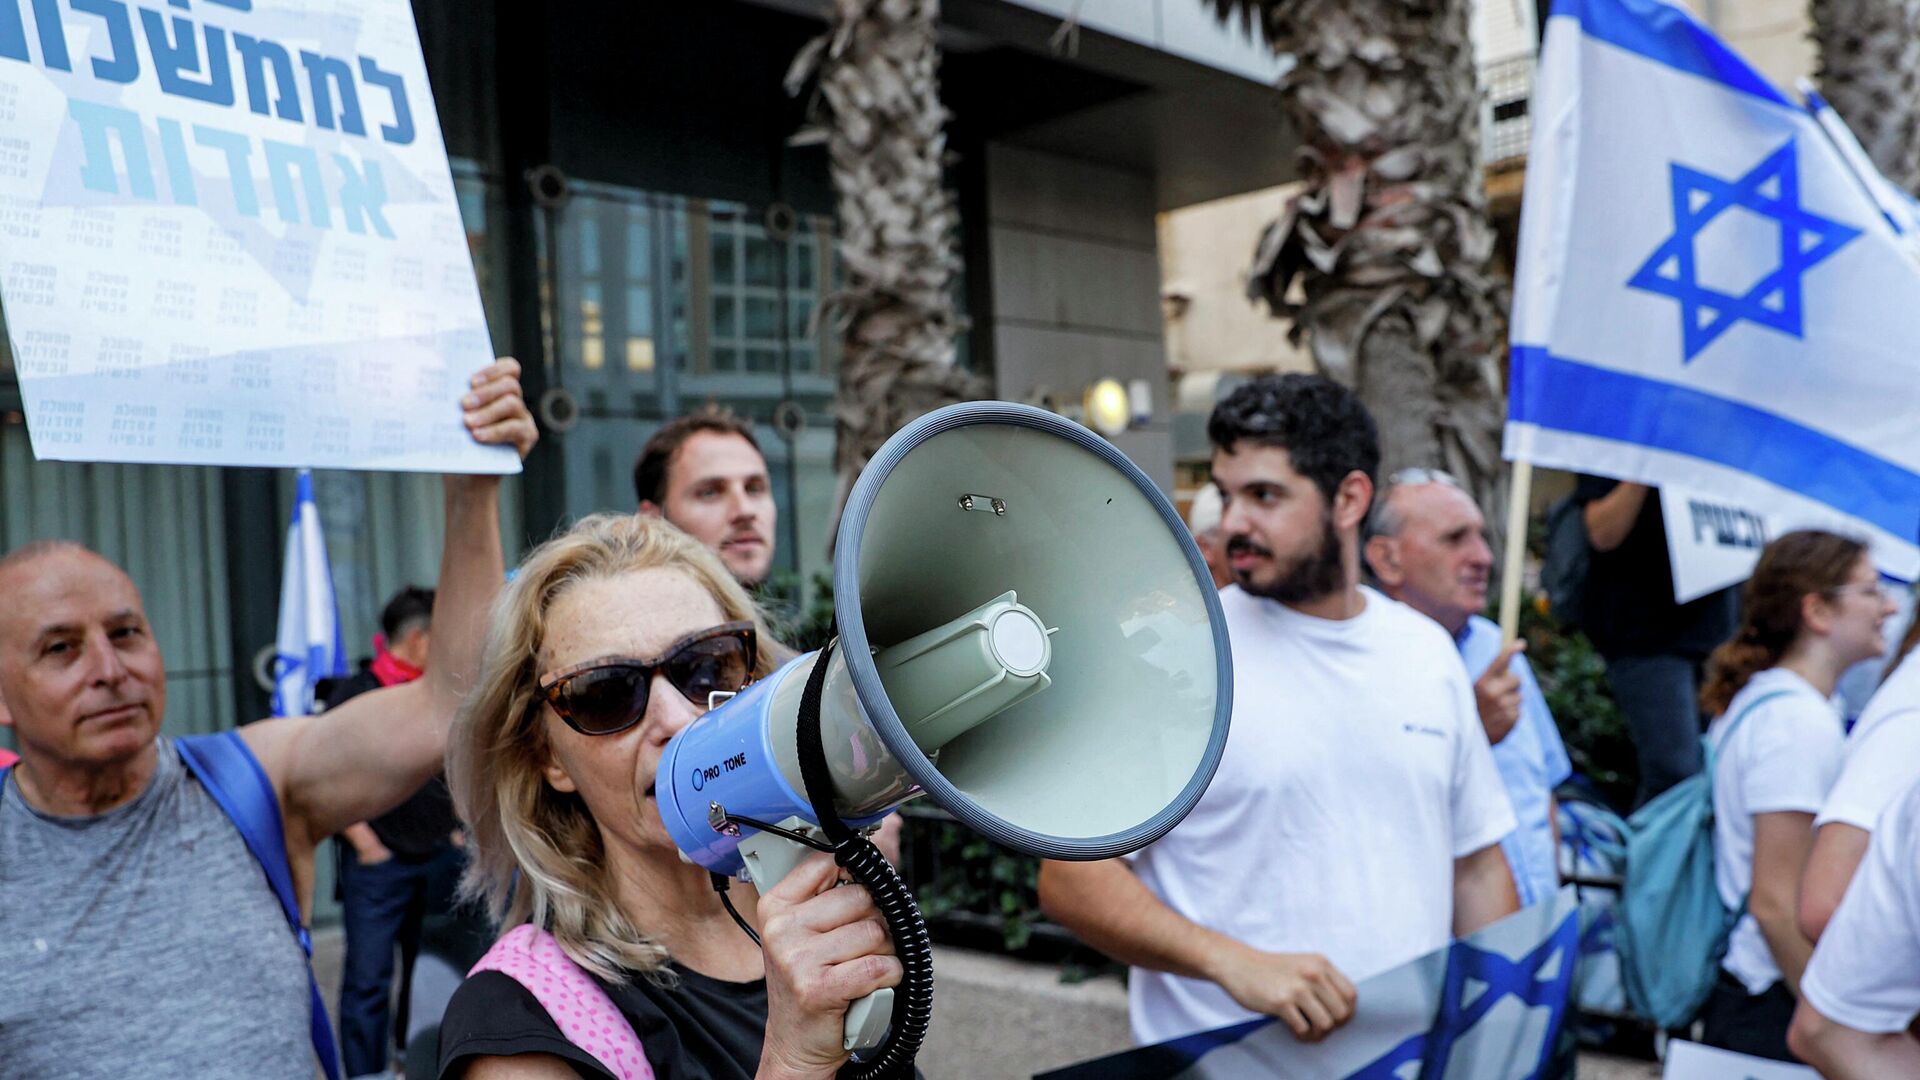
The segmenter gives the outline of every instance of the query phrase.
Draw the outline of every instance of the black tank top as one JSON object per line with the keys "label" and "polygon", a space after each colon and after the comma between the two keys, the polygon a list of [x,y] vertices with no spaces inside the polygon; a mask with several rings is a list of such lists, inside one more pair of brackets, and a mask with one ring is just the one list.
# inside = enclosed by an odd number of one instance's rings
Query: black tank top
{"label": "black tank top", "polygon": [[[674,966],[674,984],[664,987],[642,976],[616,987],[595,979],[621,1010],[637,1034],[658,1080],[752,1080],[760,1060],[768,1008],[765,982],[729,983]],[[467,979],[451,998],[440,1029],[440,1078],[458,1080],[474,1058],[538,1053],[551,1054],[568,1061],[583,1078],[613,1080],[592,1056],[569,1043],[534,996],[508,974],[487,970]]]}

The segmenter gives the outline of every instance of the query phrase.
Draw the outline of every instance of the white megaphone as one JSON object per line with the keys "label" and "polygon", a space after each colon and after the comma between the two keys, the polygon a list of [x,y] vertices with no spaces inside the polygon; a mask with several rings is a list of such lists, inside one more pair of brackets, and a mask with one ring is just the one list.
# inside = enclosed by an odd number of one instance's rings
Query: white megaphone
{"label": "white megaphone", "polygon": [[931,1012],[930,952],[918,910],[890,866],[855,833],[919,794],[1002,846],[1050,859],[1089,860],[1120,856],[1161,838],[1195,806],[1215,772],[1226,741],[1231,703],[1231,653],[1209,570],[1171,505],[1139,468],[1094,433],[1046,411],[998,401],[945,407],[910,424],[887,442],[856,481],[839,526],[835,562],[836,643],[791,661],[676,735],[661,757],[656,792],[664,824],[686,857],[719,875],[746,877],[768,890],[812,848],[829,849],[876,896],[906,971],[898,1001],[889,989],[854,1004],[847,1019],[847,1049],[885,1048],[855,1061],[843,1075],[890,1076],[912,1061]]}

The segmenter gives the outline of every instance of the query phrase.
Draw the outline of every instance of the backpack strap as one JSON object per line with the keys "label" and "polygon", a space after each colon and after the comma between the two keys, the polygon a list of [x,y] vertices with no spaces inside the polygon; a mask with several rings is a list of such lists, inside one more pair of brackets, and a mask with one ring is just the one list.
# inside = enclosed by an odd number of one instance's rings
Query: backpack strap
{"label": "backpack strap", "polygon": [[629,1021],[602,987],[564,952],[550,933],[532,924],[521,924],[502,936],[468,974],[495,970],[514,979],[536,999],[569,1043],[590,1055],[619,1080],[653,1080],[655,1074]]}
{"label": "backpack strap", "polygon": [[[1762,695],[1749,703],[1729,721],[1728,725],[1717,740],[1711,739],[1704,740],[1704,771],[1709,792],[1712,788],[1719,749],[1730,744],[1732,737],[1744,721],[1762,705],[1779,698],[1787,697],[1793,691],[1777,690]],[[1751,888],[1743,894],[1738,908],[1730,914],[1731,923],[1739,923],[1747,914]]]}
{"label": "backpack strap", "polygon": [[1746,705],[1740,712],[1735,715],[1718,739],[1705,739],[1705,771],[1710,789],[1713,782],[1713,771],[1716,764],[1719,749],[1729,744],[1733,736],[1743,722],[1762,705],[1774,700],[1788,696],[1793,691],[1777,690],[1762,695]]}
{"label": "backpack strap", "polygon": [[292,879],[278,799],[268,776],[236,730],[207,735],[176,738],[173,743],[184,763],[235,826],[263,872],[307,961],[311,1002],[311,1037],[316,1055],[329,1080],[341,1080],[340,1064],[330,1021],[312,969],[312,940],[301,914]]}

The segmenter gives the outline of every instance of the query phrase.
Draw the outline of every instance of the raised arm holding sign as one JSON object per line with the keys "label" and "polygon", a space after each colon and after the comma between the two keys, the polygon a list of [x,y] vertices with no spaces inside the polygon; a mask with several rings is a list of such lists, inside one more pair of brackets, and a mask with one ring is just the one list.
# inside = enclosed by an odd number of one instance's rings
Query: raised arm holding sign
{"label": "raised arm holding sign", "polygon": [[[0,778],[0,965],[8,973],[8,993],[0,1005],[0,1060],[22,1075],[68,1074],[77,1062],[89,1076],[139,1075],[162,1063],[170,1073],[203,1077],[312,1079],[315,1048],[332,1049],[323,1011],[316,1014],[300,936],[289,934],[282,898],[310,894],[318,839],[400,802],[438,769],[452,715],[477,664],[486,612],[502,580],[497,475],[446,478],[446,527],[428,675],[413,683],[367,694],[320,716],[276,719],[242,728],[226,759],[266,783],[282,830],[277,868],[261,850],[257,814],[235,812],[183,741],[160,736],[167,696],[165,665],[135,585],[119,567],[74,543],[33,544],[0,560],[0,625],[0,716],[18,737],[22,760]],[[479,443],[529,451],[537,434],[519,391],[517,363],[506,359],[475,376],[463,423]],[[269,879],[290,872],[293,887],[281,892]]]}
{"label": "raised arm holding sign", "polygon": [[0,285],[35,457],[45,460],[475,472],[515,472],[513,454],[466,439],[449,405],[492,350],[411,8],[404,0],[302,4],[215,0],[141,8],[115,1],[84,5],[0,0],[0,102],[7,102],[8,163],[0,169]]}

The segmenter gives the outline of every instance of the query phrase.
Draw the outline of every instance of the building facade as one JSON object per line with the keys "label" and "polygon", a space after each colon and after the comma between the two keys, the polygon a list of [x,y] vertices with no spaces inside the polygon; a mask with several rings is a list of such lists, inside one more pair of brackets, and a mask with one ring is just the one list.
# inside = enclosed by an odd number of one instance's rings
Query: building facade
{"label": "building facade", "polygon": [[[711,0],[698,4],[414,0],[415,11],[496,351],[521,357],[544,437],[522,476],[509,482],[503,530],[510,558],[583,513],[634,509],[630,475],[639,446],[667,418],[711,402],[758,420],[781,512],[780,571],[799,584],[823,568],[833,495],[831,405],[839,361],[833,328],[817,315],[841,276],[834,254],[833,195],[823,148],[802,138],[808,106],[781,87],[794,53],[824,27],[816,0]],[[1293,148],[1270,108],[1271,59],[1259,46],[1216,25],[1195,0],[1088,5],[1072,27],[1073,0],[948,0],[942,26],[943,80],[964,270],[958,296],[969,321],[959,355],[1005,399],[1074,402],[1095,378],[1152,381],[1153,418],[1114,440],[1164,487],[1173,477],[1155,213],[1285,181]],[[217,730],[267,714],[268,697],[258,672],[272,645],[292,475],[268,470],[62,464],[33,460],[5,336],[0,333],[0,551],[44,537],[81,540],[126,566],[144,592],[169,667],[169,733]],[[327,472],[315,475],[349,653],[366,655],[383,599],[406,583],[432,583],[440,540],[438,481],[426,476]],[[798,430],[773,431],[774,410],[788,403]]]}

